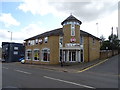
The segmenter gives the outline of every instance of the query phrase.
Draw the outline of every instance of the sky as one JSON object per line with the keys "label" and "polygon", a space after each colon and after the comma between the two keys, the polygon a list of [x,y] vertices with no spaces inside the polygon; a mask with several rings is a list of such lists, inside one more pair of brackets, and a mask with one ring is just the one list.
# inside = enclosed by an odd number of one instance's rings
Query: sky
{"label": "sky", "polygon": [[11,31],[12,33],[12,42],[21,43],[23,43],[25,39],[29,38],[36,35],[40,34],[44,32],[56,29],[62,27],[61,22],[65,20],[71,14],[81,21],[82,21],[82,23],[80,27],[80,29],[89,33],[95,36],[100,37],[102,34],[107,40],[108,38],[108,37],[111,33],[111,28],[113,27],[114,34],[116,34],[116,27],[118,27],[118,1],[120,0],[0,0],[0,48],[2,42],[11,42]]}

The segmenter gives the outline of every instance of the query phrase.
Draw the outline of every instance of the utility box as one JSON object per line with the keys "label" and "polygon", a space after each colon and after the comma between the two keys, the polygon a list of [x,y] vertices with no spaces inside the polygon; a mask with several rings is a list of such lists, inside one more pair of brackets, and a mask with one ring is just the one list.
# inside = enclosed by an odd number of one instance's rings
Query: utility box
{"label": "utility box", "polygon": [[6,42],[2,42],[2,57],[3,61],[8,62],[18,62],[20,58],[24,58],[25,53],[25,49],[24,45],[20,43]]}

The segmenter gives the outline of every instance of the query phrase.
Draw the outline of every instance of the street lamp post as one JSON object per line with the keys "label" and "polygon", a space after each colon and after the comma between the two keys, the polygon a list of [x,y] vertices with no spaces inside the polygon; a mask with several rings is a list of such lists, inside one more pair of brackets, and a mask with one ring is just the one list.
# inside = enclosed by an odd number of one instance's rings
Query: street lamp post
{"label": "street lamp post", "polygon": [[12,43],[12,32],[11,31],[7,31],[11,33],[11,38],[10,39]]}
{"label": "street lamp post", "polygon": [[97,37],[99,37],[98,25],[98,23],[96,23],[97,29]]}

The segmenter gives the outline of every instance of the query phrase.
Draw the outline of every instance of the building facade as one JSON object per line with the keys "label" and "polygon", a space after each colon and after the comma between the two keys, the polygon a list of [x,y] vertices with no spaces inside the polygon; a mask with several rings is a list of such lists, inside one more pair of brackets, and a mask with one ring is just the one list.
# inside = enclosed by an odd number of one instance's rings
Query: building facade
{"label": "building facade", "polygon": [[25,57],[26,63],[47,64],[59,64],[61,61],[66,63],[83,62],[88,62],[99,58],[100,54],[100,39],[82,30],[80,30],[80,26],[82,23],[81,21],[76,18],[72,15],[71,15],[60,24],[63,26],[63,27],[43,33],[33,37],[29,38],[25,40],[26,44],[25,42],[26,47],[25,52]]}
{"label": "building facade", "polygon": [[6,42],[2,42],[2,57],[3,61],[8,62],[18,62],[20,58],[23,58],[25,54],[25,48],[23,44],[19,43]]}

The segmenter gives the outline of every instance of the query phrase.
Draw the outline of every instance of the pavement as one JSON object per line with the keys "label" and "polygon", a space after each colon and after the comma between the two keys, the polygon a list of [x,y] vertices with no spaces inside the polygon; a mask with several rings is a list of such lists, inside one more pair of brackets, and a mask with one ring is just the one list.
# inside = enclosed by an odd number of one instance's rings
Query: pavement
{"label": "pavement", "polygon": [[14,62],[17,64],[22,66],[35,67],[44,69],[53,70],[57,71],[68,72],[72,73],[81,72],[85,70],[87,70],[92,67],[101,63],[102,63],[108,59],[102,60],[96,59],[98,60],[96,60],[89,62],[75,63],[74,64],[70,63],[62,66],[62,68],[60,64],[56,65],[50,65],[36,64],[31,64],[25,63],[27,64],[22,64],[19,62]]}

